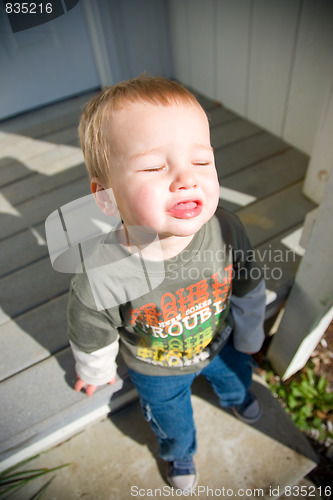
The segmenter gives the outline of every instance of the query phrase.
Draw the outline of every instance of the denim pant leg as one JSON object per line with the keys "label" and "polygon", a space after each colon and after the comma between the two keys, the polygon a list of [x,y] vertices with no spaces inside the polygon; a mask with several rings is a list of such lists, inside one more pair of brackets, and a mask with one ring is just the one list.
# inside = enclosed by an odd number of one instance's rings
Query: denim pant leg
{"label": "denim pant leg", "polygon": [[191,386],[196,374],[181,375],[173,376],[150,376],[138,373],[128,368],[130,377],[139,394],[144,417],[150,424],[152,429],[156,435],[159,443],[159,453],[160,457],[167,461],[171,461],[179,459],[190,459],[194,454],[196,450],[196,432],[193,417],[193,412],[191,402]]}
{"label": "denim pant leg", "polygon": [[248,396],[248,391],[252,382],[252,369],[254,362],[251,356],[236,350],[234,347],[231,339],[230,339],[218,355],[214,358],[210,364],[202,370],[202,374],[209,382],[219,398],[221,405],[226,407],[244,403]]}

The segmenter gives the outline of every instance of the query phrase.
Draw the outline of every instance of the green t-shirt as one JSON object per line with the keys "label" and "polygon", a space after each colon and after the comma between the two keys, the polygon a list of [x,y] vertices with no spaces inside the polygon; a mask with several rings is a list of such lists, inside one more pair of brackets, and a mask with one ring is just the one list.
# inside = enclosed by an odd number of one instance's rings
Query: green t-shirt
{"label": "green t-shirt", "polygon": [[[253,257],[253,251],[239,218],[226,210],[218,210],[219,217],[215,216],[201,228],[186,248],[174,258],[160,262],[143,262],[138,255],[129,254],[115,239],[115,233],[111,233],[98,244],[87,263],[85,273],[78,274],[72,279],[68,311],[68,337],[76,348],[86,353],[92,353],[116,341],[120,336],[120,350],[127,365],[138,372],[154,375],[163,375],[194,372],[204,367],[220,351],[233,326],[233,320],[230,311],[230,296],[243,297],[256,287],[262,278]],[[108,265],[108,256],[112,255],[112,263]]]}

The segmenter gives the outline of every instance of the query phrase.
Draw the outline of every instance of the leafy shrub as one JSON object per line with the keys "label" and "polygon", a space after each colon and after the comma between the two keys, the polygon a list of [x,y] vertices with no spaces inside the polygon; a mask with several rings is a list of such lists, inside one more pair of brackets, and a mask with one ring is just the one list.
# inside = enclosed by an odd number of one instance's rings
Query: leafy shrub
{"label": "leafy shrub", "polygon": [[315,375],[311,367],[307,366],[305,370],[299,375],[295,377],[289,382],[283,383],[272,371],[266,372],[266,380],[273,394],[282,401],[284,407],[297,427],[304,431],[310,431],[314,429],[318,431],[318,440],[323,441],[333,438],[333,434],[330,430],[328,423],[333,415],[333,394],[327,391],[327,381],[324,376],[319,377]]}

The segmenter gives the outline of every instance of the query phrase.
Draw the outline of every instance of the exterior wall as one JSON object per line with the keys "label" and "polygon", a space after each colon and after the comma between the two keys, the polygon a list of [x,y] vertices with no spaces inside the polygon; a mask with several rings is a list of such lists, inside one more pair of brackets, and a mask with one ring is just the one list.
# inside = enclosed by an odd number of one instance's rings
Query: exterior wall
{"label": "exterior wall", "polygon": [[333,2],[329,0],[241,0],[168,0],[174,76],[184,83],[220,101],[225,106],[272,132],[306,153],[311,154],[325,98],[333,76],[332,54],[333,50]]}
{"label": "exterior wall", "polygon": [[[0,23],[0,120],[8,118],[17,114],[97,88],[99,84],[99,79],[95,64],[95,60],[85,22],[84,11],[80,2],[74,8],[49,22],[16,32],[12,31],[9,18],[1,4]],[[34,21],[34,15],[22,15],[29,23]],[[37,12],[43,3],[35,7]],[[36,19],[40,19],[37,13]]]}
{"label": "exterior wall", "polygon": [[172,77],[172,69],[167,5],[166,0],[98,0],[94,6],[99,12],[101,19],[103,34],[107,49],[113,80],[110,84],[137,76],[145,71],[151,74]]}

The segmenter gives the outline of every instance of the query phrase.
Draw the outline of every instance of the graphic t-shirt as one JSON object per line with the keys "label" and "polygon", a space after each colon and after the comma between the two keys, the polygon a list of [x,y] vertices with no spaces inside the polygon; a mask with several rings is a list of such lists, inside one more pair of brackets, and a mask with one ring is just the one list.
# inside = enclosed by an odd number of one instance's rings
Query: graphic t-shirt
{"label": "graphic t-shirt", "polygon": [[242,225],[237,216],[225,210],[221,210],[219,219],[215,216],[200,229],[186,249],[174,258],[160,262],[143,262],[139,255],[130,254],[115,239],[115,233],[110,233],[95,249],[90,263],[99,262],[98,266],[88,263],[85,273],[77,274],[72,281],[68,312],[68,334],[72,344],[85,353],[92,353],[120,339],[120,349],[126,363],[131,368],[142,373],[160,375],[194,372],[207,365],[213,357],[220,351],[232,329],[233,321],[230,309],[231,293],[241,298],[255,288],[261,279],[260,272],[255,263],[251,247]]}

